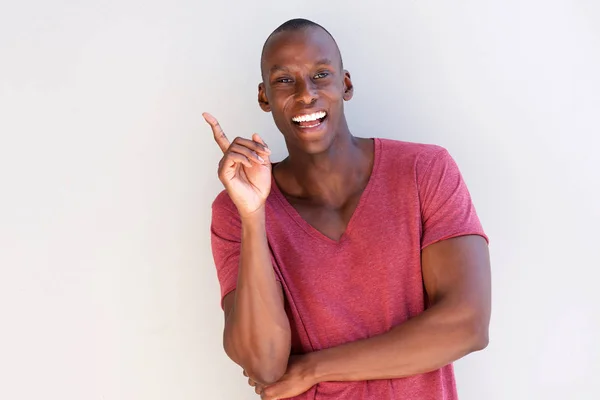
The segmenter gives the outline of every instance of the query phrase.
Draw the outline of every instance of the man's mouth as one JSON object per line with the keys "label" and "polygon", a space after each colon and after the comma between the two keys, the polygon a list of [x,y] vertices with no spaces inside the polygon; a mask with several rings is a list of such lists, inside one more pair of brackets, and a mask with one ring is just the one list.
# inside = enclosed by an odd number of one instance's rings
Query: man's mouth
{"label": "man's mouth", "polygon": [[326,118],[328,114],[324,111],[321,111],[309,114],[304,114],[298,115],[292,118],[293,123],[302,128],[313,128],[319,126]]}

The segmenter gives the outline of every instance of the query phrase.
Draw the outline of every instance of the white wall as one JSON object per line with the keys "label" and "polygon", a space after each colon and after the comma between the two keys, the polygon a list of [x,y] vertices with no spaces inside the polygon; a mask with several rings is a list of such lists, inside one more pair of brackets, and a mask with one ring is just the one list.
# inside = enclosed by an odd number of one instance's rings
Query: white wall
{"label": "white wall", "polygon": [[210,201],[221,188],[215,173],[220,153],[199,113],[212,111],[232,137],[260,132],[281,157],[285,148],[268,114],[261,113],[255,101],[260,47],[270,31],[286,19],[303,15],[325,25],[337,38],[356,87],[356,96],[346,107],[352,131],[359,136],[380,136],[446,145],[460,164],[492,243],[494,306],[490,347],[455,364],[462,400],[549,399],[600,399],[600,320],[598,283],[591,274],[599,270],[598,243],[600,228],[600,6],[596,0],[501,0],[325,2],[305,1],[295,5],[271,0],[263,2],[123,0],[87,2],[2,1],[0,20],[0,399],[122,400],[256,399],[239,371],[221,351],[222,318],[216,277],[209,246]]}

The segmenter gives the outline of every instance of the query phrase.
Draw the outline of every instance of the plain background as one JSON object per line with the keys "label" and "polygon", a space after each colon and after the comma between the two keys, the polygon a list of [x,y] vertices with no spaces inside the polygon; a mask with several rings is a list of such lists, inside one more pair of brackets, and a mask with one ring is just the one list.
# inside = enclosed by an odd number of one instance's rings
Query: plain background
{"label": "plain background", "polygon": [[336,37],[355,84],[355,98],[345,106],[350,126],[357,136],[376,136],[444,145],[459,163],[491,242],[493,266],[493,312],[490,347],[455,363],[462,400],[563,399],[600,399],[600,311],[598,241],[600,234],[600,4],[595,0],[501,0],[325,2],[142,1],[138,0],[91,1],[2,1],[0,17],[0,399],[129,400],[256,399],[238,368],[226,358],[221,346],[222,315],[217,281],[209,245],[210,203],[222,187],[215,174],[220,153],[200,112],[212,111],[231,137],[262,133],[280,160],[286,151],[270,115],[259,110],[256,100],[260,48],[267,35],[285,19],[309,17],[327,27]]}

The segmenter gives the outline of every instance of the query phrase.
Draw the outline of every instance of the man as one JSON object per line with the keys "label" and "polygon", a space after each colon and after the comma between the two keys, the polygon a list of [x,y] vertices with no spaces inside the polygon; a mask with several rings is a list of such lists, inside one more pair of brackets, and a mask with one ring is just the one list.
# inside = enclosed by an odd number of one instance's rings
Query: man
{"label": "man", "polygon": [[262,82],[258,89],[259,106],[271,114],[288,147],[289,157],[272,165],[268,145],[255,133],[251,139],[237,138],[230,143],[214,116],[204,114],[224,155],[219,165],[219,178],[226,188],[213,202],[212,247],[222,293],[222,304],[225,314],[224,345],[228,357],[241,366],[262,399],[371,400],[394,399],[457,399],[452,362],[487,345],[490,314],[490,270],[487,242],[461,174],[448,152],[439,146],[380,139],[357,138],[351,134],[345,118],[343,102],[352,99],[353,89],[350,74],[344,70],[338,46],[327,30],[310,21],[298,19],[283,23],[265,42],[261,62]]}

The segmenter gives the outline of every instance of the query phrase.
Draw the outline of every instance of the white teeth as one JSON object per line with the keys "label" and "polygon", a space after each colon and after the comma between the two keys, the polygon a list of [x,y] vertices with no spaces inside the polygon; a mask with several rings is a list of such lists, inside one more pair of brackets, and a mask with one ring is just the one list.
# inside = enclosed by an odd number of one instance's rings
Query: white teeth
{"label": "white teeth", "polygon": [[292,120],[295,122],[305,122],[314,121],[325,117],[326,113],[322,111],[315,113],[293,117]]}

